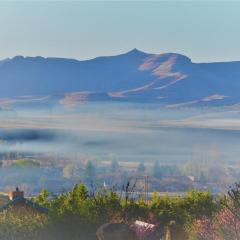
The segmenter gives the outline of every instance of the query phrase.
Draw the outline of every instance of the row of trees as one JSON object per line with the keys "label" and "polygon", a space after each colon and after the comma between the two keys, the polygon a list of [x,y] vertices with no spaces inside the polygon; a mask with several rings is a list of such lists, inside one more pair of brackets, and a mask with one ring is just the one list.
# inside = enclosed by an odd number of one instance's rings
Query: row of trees
{"label": "row of trees", "polygon": [[[224,183],[233,182],[235,178],[222,166],[218,166],[218,169],[216,171],[216,166],[207,166],[207,164],[203,166],[199,166],[193,162],[186,163],[177,165],[172,165],[160,164],[159,161],[155,161],[151,166],[146,165],[142,160],[136,167],[136,173],[142,174],[146,174],[155,178],[160,179],[164,178],[166,176],[188,176],[190,175],[195,177],[195,180],[204,184],[208,182],[218,182],[220,181]],[[69,179],[81,176],[85,181],[89,181],[95,178],[95,177],[98,172],[105,173],[115,173],[120,171],[124,173],[125,169],[121,167],[116,159],[112,157],[111,162],[109,167],[100,167],[92,161],[88,161],[85,166],[84,165],[76,164],[76,162],[68,162],[64,167],[62,172],[62,176]],[[20,156],[15,156],[13,152],[11,152],[4,154],[0,154],[0,168],[3,164],[2,159],[7,159],[16,160],[10,165],[12,166],[39,167],[41,163],[36,160],[20,158]],[[80,173],[84,167],[84,176]],[[221,172],[221,174],[218,173]]]}
{"label": "row of trees", "polygon": [[[180,169],[176,166],[162,165],[157,161],[156,160],[151,168],[152,169],[147,169],[147,168],[144,163],[145,162],[140,162],[137,167],[136,170],[139,174],[142,174],[146,172],[146,171],[150,172],[151,175],[156,178],[161,178],[167,175],[168,176],[179,174],[180,174]],[[95,165],[92,161],[88,161],[85,166],[85,174],[86,178],[93,179],[98,171],[97,167]],[[63,176],[67,178],[70,178],[75,176],[73,175],[77,175],[77,168],[75,164],[73,163],[69,163],[64,167],[63,172]],[[109,172],[113,173],[117,172],[122,169],[121,168],[117,160],[113,159],[115,160],[112,160],[110,165],[108,168]]]}
{"label": "row of trees", "polygon": [[209,192],[192,191],[181,197],[160,196],[156,193],[148,203],[140,199],[134,199],[132,193],[134,187],[129,184],[126,185],[121,192],[101,190],[97,191],[93,186],[89,190],[84,184],[74,185],[71,191],[55,196],[50,194],[47,190],[44,190],[33,200],[49,209],[49,215],[43,215],[30,212],[26,214],[22,214],[14,211],[5,211],[0,214],[0,238],[7,240],[23,240],[34,239],[63,240],[68,239],[75,240],[96,240],[95,234],[98,227],[104,223],[113,221],[118,222],[123,222],[130,224],[136,219],[156,224],[159,232],[159,237],[172,224],[172,228],[171,239],[180,240],[184,239],[189,240],[240,240],[240,184],[236,184],[228,193],[226,196],[214,196]]}
{"label": "row of trees", "polygon": [[165,228],[172,222],[174,222],[174,232],[176,235],[176,239],[187,239],[188,235],[186,226],[188,226],[199,219],[210,218],[218,211],[219,201],[215,199],[211,193],[205,192],[192,191],[183,197],[174,197],[154,195],[151,200],[147,203],[140,198],[135,200],[133,193],[134,187],[128,183],[120,192],[101,190],[96,190],[93,186],[90,190],[83,184],[75,185],[71,191],[55,196],[50,194],[47,190],[43,190],[36,198],[35,201],[49,209],[49,216],[36,215],[26,216],[26,214],[22,215],[4,213],[0,214],[0,238],[3,233],[5,240],[12,239],[16,240],[25,239],[47,239],[51,240],[54,239],[63,240],[68,239],[75,240],[96,240],[95,232],[98,227],[103,224],[112,221],[123,222],[130,224],[137,219],[157,224],[159,233],[163,233]]}

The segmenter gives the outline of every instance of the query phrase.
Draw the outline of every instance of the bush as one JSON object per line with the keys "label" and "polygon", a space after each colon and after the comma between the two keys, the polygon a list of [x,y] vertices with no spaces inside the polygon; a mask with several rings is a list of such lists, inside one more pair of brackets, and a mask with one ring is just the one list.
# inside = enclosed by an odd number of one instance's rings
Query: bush
{"label": "bush", "polygon": [[114,221],[123,222],[130,224],[137,219],[157,224],[159,231],[163,232],[163,229],[168,229],[173,222],[175,227],[172,227],[177,235],[184,230],[186,226],[192,226],[187,228],[190,235],[196,237],[200,234],[196,231],[195,232],[193,227],[200,226],[196,224],[203,224],[202,219],[212,219],[212,216],[216,216],[219,202],[214,200],[213,196],[208,192],[191,191],[185,197],[169,197],[168,195],[162,196],[155,194],[150,202],[146,203],[141,199],[132,199],[128,190],[129,184],[122,195],[117,192],[104,190],[100,191],[89,191],[84,184],[74,185],[72,191],[55,196],[51,196],[47,190],[43,190],[36,198],[35,201],[49,209],[48,216],[29,213],[22,215],[15,211],[6,211],[0,214],[0,239],[10,240],[35,239],[63,240],[68,239],[75,240],[94,240],[97,228],[104,223]]}
{"label": "bush", "polygon": [[13,209],[8,209],[1,213],[0,214],[0,239],[9,240],[29,240],[34,239],[38,240],[42,239],[40,237],[44,230],[47,224],[47,218],[45,215],[39,214],[35,214],[31,212],[25,212],[24,214]]}

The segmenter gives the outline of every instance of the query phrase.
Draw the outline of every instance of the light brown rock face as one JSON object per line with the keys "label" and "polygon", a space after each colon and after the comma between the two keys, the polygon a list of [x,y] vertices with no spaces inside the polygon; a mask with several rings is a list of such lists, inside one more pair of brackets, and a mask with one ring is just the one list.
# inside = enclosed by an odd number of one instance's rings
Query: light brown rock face
{"label": "light brown rock face", "polygon": [[138,240],[134,231],[130,229],[128,225],[121,223],[107,223],[98,228],[97,233],[97,239],[100,240]]}

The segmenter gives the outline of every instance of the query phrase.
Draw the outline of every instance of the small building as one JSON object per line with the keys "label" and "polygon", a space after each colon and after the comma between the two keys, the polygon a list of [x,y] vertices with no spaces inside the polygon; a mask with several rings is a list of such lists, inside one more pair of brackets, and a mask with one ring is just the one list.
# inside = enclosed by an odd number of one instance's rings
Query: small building
{"label": "small building", "polygon": [[5,197],[5,201],[0,207],[0,212],[4,211],[5,210],[9,210],[19,212],[30,212],[39,214],[46,214],[48,213],[48,209],[36,203],[31,200],[24,197],[24,192],[19,190],[18,186],[16,189],[16,190],[9,193],[7,197],[6,194],[0,194]]}

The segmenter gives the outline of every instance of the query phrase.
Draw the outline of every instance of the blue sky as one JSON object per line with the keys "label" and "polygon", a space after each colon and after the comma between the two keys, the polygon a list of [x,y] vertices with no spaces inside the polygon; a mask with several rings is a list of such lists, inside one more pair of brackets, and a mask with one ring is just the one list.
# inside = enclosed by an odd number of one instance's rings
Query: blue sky
{"label": "blue sky", "polygon": [[146,52],[158,53],[167,52],[177,52],[189,56],[193,61],[198,62],[240,60],[240,1],[230,2],[210,1],[185,1],[146,2],[140,1],[130,2],[126,1],[122,2],[113,1],[109,2],[98,1],[94,2],[0,2],[0,27],[1,31],[0,38],[0,59],[17,55],[66,57],[70,58],[87,59],[104,55],[114,55],[126,52],[135,47]]}

